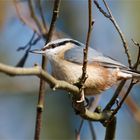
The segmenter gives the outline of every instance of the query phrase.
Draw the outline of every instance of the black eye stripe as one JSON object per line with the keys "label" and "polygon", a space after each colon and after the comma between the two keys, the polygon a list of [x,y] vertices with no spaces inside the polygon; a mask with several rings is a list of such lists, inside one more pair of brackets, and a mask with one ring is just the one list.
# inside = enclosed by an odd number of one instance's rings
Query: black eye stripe
{"label": "black eye stripe", "polygon": [[59,46],[64,45],[68,43],[72,43],[78,46],[82,46],[81,45],[78,41],[72,40],[68,40],[60,42],[53,44],[51,44],[48,46],[41,49],[44,50],[58,47]]}
{"label": "black eye stripe", "polygon": [[67,41],[60,42],[56,44],[55,43],[56,47],[67,44],[68,43],[72,43],[76,45],[81,46],[81,45],[78,41],[72,40],[65,40]]}
{"label": "black eye stripe", "polygon": [[51,47],[51,48],[55,48],[56,46],[56,44],[52,44]]}

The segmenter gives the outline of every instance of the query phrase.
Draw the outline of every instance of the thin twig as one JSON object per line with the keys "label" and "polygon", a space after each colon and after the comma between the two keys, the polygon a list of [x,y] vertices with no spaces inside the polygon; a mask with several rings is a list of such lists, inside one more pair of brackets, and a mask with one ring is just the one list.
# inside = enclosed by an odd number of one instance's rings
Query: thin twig
{"label": "thin twig", "polygon": [[[97,1],[98,0],[94,0],[94,2],[96,6],[103,15],[111,21],[119,34],[123,44],[123,46],[125,50],[126,56],[127,54],[128,63],[130,68],[132,67],[130,55],[128,51],[128,44],[125,38],[123,33],[120,28],[112,14],[112,13],[106,1],[104,0],[103,1],[104,4],[107,10],[107,12],[104,11]],[[104,109],[104,111],[106,110],[110,110],[114,104],[116,100],[120,93],[120,92],[125,84],[126,80],[123,80],[118,87],[115,92],[115,93],[109,102]],[[115,116],[113,115],[112,115],[113,117]]]}
{"label": "thin twig", "polygon": [[94,0],[94,3],[99,10],[105,17],[110,18],[110,15],[102,9],[98,2],[96,1],[98,0]]}
{"label": "thin twig", "polygon": [[[42,123],[42,114],[44,106],[45,94],[45,88],[46,90],[45,86],[45,82],[41,77],[40,81],[39,94],[37,108],[36,118],[35,129],[34,140],[39,140],[40,138],[41,129]],[[45,70],[47,65],[47,60],[44,55],[42,58],[42,69]]]}
{"label": "thin twig", "polygon": [[[88,48],[89,48],[90,36],[91,36],[92,27],[93,27],[94,21],[92,20],[92,0],[88,0],[88,32],[87,32],[86,45],[85,48],[83,49],[83,55],[84,57],[83,57],[83,67],[82,67],[82,75],[79,82],[78,83],[76,83],[80,89],[80,92],[81,94],[84,92],[82,91],[83,90],[83,86],[87,78],[87,63],[88,63],[88,60],[87,57],[88,57]],[[74,107],[76,111],[79,111],[79,107],[81,110],[80,110],[81,113],[83,113],[81,114],[82,115],[84,112],[86,112],[85,108],[83,108],[84,105],[83,102],[77,104],[77,100],[79,97],[78,98],[76,97],[73,98],[73,104],[76,105]],[[77,139],[79,139],[80,136],[80,132],[83,125],[83,122],[84,120],[83,119],[80,126],[79,131],[78,131],[76,136],[77,136]],[[80,96],[83,96],[83,95],[80,95]],[[77,98],[77,99],[74,99],[74,98]],[[81,99],[80,99],[81,100]]]}
{"label": "thin twig", "polygon": [[137,59],[133,67],[136,71],[140,63],[140,44],[132,39],[132,41],[134,44],[134,45],[138,47],[138,52]]}
{"label": "thin twig", "polygon": [[132,66],[131,58],[128,50],[128,44],[123,33],[120,28],[112,14],[112,13],[106,1],[104,0],[103,1],[104,4],[108,12],[107,14],[103,9],[102,9],[97,1],[98,0],[94,0],[94,2],[96,6],[102,14],[110,20],[113,24],[119,34],[123,44],[123,46],[125,50],[126,55],[127,55],[129,67],[131,68]]}
{"label": "thin twig", "polygon": [[[14,5],[16,10],[17,15],[22,23],[28,26],[29,27],[38,34],[38,36],[44,37],[43,38],[45,41],[48,35],[47,34],[48,30],[48,26],[46,23],[46,27],[47,31],[44,32],[46,33],[42,35],[42,34],[39,30],[37,26],[32,17],[28,16],[29,14],[30,16],[30,10],[28,7],[27,12],[29,13],[23,14],[21,11],[22,6],[21,6],[20,2],[16,1],[18,0],[13,0]],[[65,33],[61,31],[57,31],[55,30],[53,35],[53,39],[61,38],[65,36],[68,36],[66,35],[65,34]],[[44,26],[43,24],[40,26],[44,28],[43,30],[45,30]]]}
{"label": "thin twig", "polygon": [[28,48],[25,52],[25,53],[22,57],[18,62],[16,65],[16,67],[23,67],[24,66],[29,54],[29,52],[32,46],[32,42],[35,36],[36,32],[34,32],[31,38],[28,43],[24,46],[18,48],[17,51],[24,50],[27,48]]}
{"label": "thin twig", "polygon": [[24,46],[19,47],[17,50],[18,51],[25,50],[27,47],[27,50],[26,50],[24,55],[22,57],[18,62],[16,66],[17,67],[23,67],[28,57],[29,53],[30,50],[32,46],[36,44],[41,38],[41,36],[38,36],[35,40],[35,36],[36,32],[34,32],[31,38],[28,43]]}
{"label": "thin twig", "polygon": [[[129,109],[129,110],[131,114],[138,123],[140,124],[140,110],[139,106],[135,100],[130,96],[128,96],[125,101],[125,103]],[[125,91],[122,91],[120,96],[123,97],[125,93]],[[130,93],[131,95],[133,94],[131,93]]]}
{"label": "thin twig", "polygon": [[28,4],[30,12],[30,14],[32,18],[36,24],[41,34],[41,35],[45,35],[46,33],[46,31],[40,22],[38,18],[35,13],[33,5],[32,0],[28,0]]}
{"label": "thin twig", "polygon": [[87,71],[87,65],[88,61],[87,56],[88,58],[88,51],[90,39],[92,29],[94,22],[92,18],[92,0],[88,0],[88,29],[86,41],[86,45],[83,51],[83,56],[84,54],[83,60],[82,75],[79,83],[82,87],[83,85],[84,84],[86,79],[87,79],[87,75],[85,74],[87,74],[86,69]]}
{"label": "thin twig", "polygon": [[105,110],[110,110],[114,104],[120,93],[126,82],[126,80],[125,80],[121,81],[121,82],[117,88],[114,94],[113,95],[113,96],[109,102],[104,109]]}
{"label": "thin twig", "polygon": [[92,137],[92,140],[96,140],[96,135],[93,124],[91,121],[88,121],[88,123]]}
{"label": "thin twig", "polygon": [[80,140],[80,133],[83,126],[84,120],[83,118],[80,123],[79,129],[76,130],[76,140]]}
{"label": "thin twig", "polygon": [[132,88],[135,84],[134,80],[132,79],[130,84],[125,94],[122,99],[115,110],[114,108],[114,111],[113,111],[111,116],[108,122],[108,120],[107,120],[102,123],[106,126],[110,125],[110,124],[113,120],[115,116],[123,104],[125,100],[129,94]]}
{"label": "thin twig", "polygon": [[24,66],[29,54],[29,50],[28,48],[20,60],[17,62],[16,67],[24,67]]}
{"label": "thin twig", "polygon": [[49,31],[48,32],[48,38],[46,40],[46,44],[50,41],[54,32],[55,24],[57,19],[59,15],[59,11],[61,0],[55,0],[54,5],[52,18]]}
{"label": "thin twig", "polygon": [[[123,87],[126,82],[126,80],[123,80],[118,87],[115,92],[113,96],[109,102],[106,106],[104,110],[110,110],[115,102],[115,101],[119,95]],[[126,93],[121,101],[118,105],[118,106],[113,113],[115,115],[121,107],[124,101],[128,95],[133,86],[134,86],[135,82],[132,81],[134,80],[132,80],[130,85]],[[139,50],[138,53],[136,62],[133,67],[134,70],[138,70],[137,69],[139,65],[140,57],[140,44],[132,39],[132,40],[135,46],[136,45],[137,46]]]}
{"label": "thin twig", "polygon": [[21,7],[19,2],[16,1],[18,0],[13,0],[14,5],[16,10],[17,15],[21,22],[29,27],[35,32],[39,35],[40,35],[40,33],[37,27],[38,26],[33,26],[31,22],[30,24],[30,20],[29,22],[28,19],[27,19],[20,13]]}
{"label": "thin twig", "polygon": [[35,32],[34,32],[31,38],[28,43],[24,46],[20,46],[17,50],[17,51],[26,50],[24,49],[29,48],[29,51],[31,47],[37,44],[37,43],[41,38],[41,36],[37,36],[37,38],[35,38]]}
{"label": "thin twig", "polygon": [[112,116],[114,116],[118,111],[121,107],[125,100],[129,94],[133,86],[135,85],[134,80],[131,80],[131,82],[124,96],[120,102],[117,107],[113,112]]}
{"label": "thin twig", "polygon": [[[97,96],[97,99],[94,99],[94,98],[90,98],[89,105],[88,105],[88,110],[90,110],[91,112],[94,112],[100,97],[99,96]],[[84,119],[82,119],[78,130],[76,131],[76,140],[79,140],[80,139],[80,133],[83,126],[83,123],[84,123]],[[96,138],[96,135],[94,135],[94,132],[93,132],[94,130],[91,128],[91,134],[93,134],[92,136],[93,138]],[[89,125],[91,125],[90,123]],[[90,126],[91,127],[91,126]]]}
{"label": "thin twig", "polygon": [[39,9],[42,22],[43,25],[46,31],[46,34],[48,30],[46,24],[44,16],[42,7],[41,2],[41,0],[37,0],[38,4],[38,7]]}
{"label": "thin twig", "polygon": [[22,16],[21,15],[19,11],[17,0],[13,0],[14,5],[16,10],[16,12],[20,20],[23,24],[26,24],[26,22]]}
{"label": "thin twig", "polygon": [[28,46],[30,47],[32,43],[32,41],[33,41],[36,34],[36,32],[33,32],[33,34],[28,42],[25,46],[22,46],[18,47],[17,51],[25,50]]}
{"label": "thin twig", "polygon": [[[42,117],[42,112],[44,107],[44,103],[45,87],[45,81],[41,79],[40,82],[39,95],[37,109],[36,123],[35,132],[34,138],[35,140],[39,140],[40,136],[41,129]],[[61,0],[55,0],[54,3],[53,14],[50,27],[49,30],[47,38],[48,37],[47,39],[46,37],[46,43],[48,43],[51,39],[53,35],[55,24],[58,16],[59,10],[59,8]],[[42,67],[45,71],[47,64],[47,60],[45,56],[42,56]]]}
{"label": "thin twig", "polygon": [[103,2],[107,10],[110,17],[111,19],[113,17],[112,13],[108,5],[105,1],[106,0],[103,0]]}

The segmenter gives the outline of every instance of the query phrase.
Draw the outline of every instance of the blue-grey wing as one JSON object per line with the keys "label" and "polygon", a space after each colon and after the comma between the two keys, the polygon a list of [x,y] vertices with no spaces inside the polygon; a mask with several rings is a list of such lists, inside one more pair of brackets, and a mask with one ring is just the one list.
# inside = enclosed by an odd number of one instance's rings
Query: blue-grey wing
{"label": "blue-grey wing", "polygon": [[[113,68],[114,67],[127,68],[126,66],[111,58],[107,56],[106,56],[90,47],[89,46],[88,57],[88,63],[91,63],[96,62],[101,64],[102,66],[107,67]],[[82,44],[80,48],[80,46],[76,46],[65,52],[64,57],[65,60],[75,63],[82,64],[83,62],[83,50],[84,44],[82,47]]]}

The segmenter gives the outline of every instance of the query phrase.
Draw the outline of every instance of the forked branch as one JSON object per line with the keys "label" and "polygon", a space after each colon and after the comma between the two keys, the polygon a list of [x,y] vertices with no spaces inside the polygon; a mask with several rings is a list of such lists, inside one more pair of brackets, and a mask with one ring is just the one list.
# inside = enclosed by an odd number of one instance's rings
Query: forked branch
{"label": "forked branch", "polygon": [[130,54],[129,53],[128,48],[128,44],[123,33],[120,28],[112,14],[112,13],[106,1],[104,0],[103,1],[104,4],[107,10],[107,12],[105,12],[99,4],[97,0],[94,0],[94,2],[96,6],[103,15],[111,21],[119,34],[123,44],[125,51],[126,54],[128,59],[128,63],[130,68],[132,67]]}
{"label": "forked branch", "polygon": [[[53,77],[45,71],[40,67],[39,66],[35,66],[32,68],[19,68],[10,66],[0,63],[0,72],[3,73],[4,73],[11,76],[36,76],[42,79],[48,83],[53,90],[60,89],[61,89],[65,90],[69,92],[75,96],[78,94],[79,94],[79,88],[73,85],[61,80],[58,80]],[[80,115],[84,118],[89,120],[96,121],[108,120],[112,113],[111,111],[105,112],[107,111],[100,113],[94,113],[85,108],[85,110],[86,111],[82,112],[81,113],[79,108]]]}

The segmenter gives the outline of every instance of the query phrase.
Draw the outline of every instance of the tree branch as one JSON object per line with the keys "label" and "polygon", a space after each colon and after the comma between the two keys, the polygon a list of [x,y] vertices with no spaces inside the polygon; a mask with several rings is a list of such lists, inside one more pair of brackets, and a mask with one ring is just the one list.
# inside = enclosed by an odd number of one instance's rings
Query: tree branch
{"label": "tree branch", "polygon": [[117,99],[119,95],[126,82],[126,80],[125,80],[121,81],[121,82],[117,88],[114,94],[113,95],[113,96],[104,109],[105,110],[110,110],[114,104],[116,100],[116,97]]}
{"label": "tree branch", "polygon": [[105,138],[105,140],[114,140],[115,136],[116,128],[117,119],[115,116],[113,119],[108,125],[106,129]]}
{"label": "tree branch", "polygon": [[102,14],[112,22],[117,31],[118,32],[123,44],[123,46],[125,50],[126,55],[127,55],[129,67],[132,67],[130,54],[129,53],[128,48],[128,44],[123,33],[120,28],[112,14],[110,9],[108,5],[105,0],[103,0],[103,2],[108,12],[107,14],[101,7],[97,1],[98,0],[94,0],[94,2],[96,6]]}
{"label": "tree branch", "polygon": [[88,121],[89,128],[91,132],[92,138],[92,140],[96,140],[97,138],[96,137],[96,133],[94,129],[93,123],[90,121]]}
{"label": "tree branch", "polygon": [[39,66],[35,66],[32,68],[19,68],[10,66],[0,63],[0,72],[4,73],[11,76],[36,76],[42,79],[48,83],[52,88],[53,86],[53,89],[63,89],[74,94],[78,94],[79,92],[79,88],[77,88],[77,87],[66,82],[65,81],[57,80],[45,71],[40,67]]}
{"label": "tree branch", "polygon": [[[35,134],[34,138],[35,140],[39,140],[41,129],[42,113],[44,107],[44,103],[45,87],[45,80],[44,82],[42,78],[40,81],[39,95],[37,109],[36,124],[35,130]],[[45,38],[47,44],[50,40],[51,41],[53,34],[56,21],[58,16],[60,4],[61,0],[55,0],[54,2],[53,13],[50,27],[48,33],[48,34]],[[42,56],[42,67],[45,71],[47,64],[47,60],[45,56]],[[54,88],[58,86],[56,85],[54,85]]]}
{"label": "tree branch", "polygon": [[47,27],[44,16],[42,7],[41,2],[41,0],[37,0],[38,7],[39,9],[42,22],[43,25],[45,30],[46,30],[46,34],[48,30]]}
{"label": "tree branch", "polygon": [[84,84],[87,78],[86,72],[88,60],[87,59],[88,55],[88,51],[90,39],[92,29],[94,22],[92,19],[92,0],[88,0],[88,29],[86,41],[86,45],[83,51],[83,57],[84,55],[83,60],[82,75],[80,80],[79,85],[82,87]]}
{"label": "tree branch", "polygon": [[37,26],[36,25],[36,24],[30,22],[29,19],[27,19],[22,15],[20,11],[21,11],[22,7],[19,2],[16,1],[18,0],[13,0],[14,5],[16,10],[17,15],[21,22],[29,27],[40,36],[40,33]]}
{"label": "tree branch", "polygon": [[32,0],[28,0],[28,4],[30,12],[30,14],[32,18],[36,24],[41,34],[42,35],[46,35],[46,30],[45,29],[40,22],[35,13],[33,6]]}
{"label": "tree branch", "polygon": [[140,44],[132,39],[132,41],[137,48],[138,46],[138,50],[137,59],[133,67],[136,71],[140,63]]}
{"label": "tree branch", "polygon": [[113,112],[110,119],[112,119],[116,114],[121,107],[125,100],[129,94],[132,88],[135,84],[134,80],[132,79],[130,84],[126,92],[122,98],[122,99],[119,103],[117,107]]}
{"label": "tree branch", "polygon": [[[10,66],[0,63],[0,72],[4,73],[11,76],[36,76],[42,79],[48,83],[53,90],[60,89],[61,89],[65,90],[69,92],[75,96],[79,94],[79,88],[64,81],[60,80],[58,80],[53,77],[45,71],[40,67],[39,66],[35,66],[32,68],[19,68]],[[94,113],[85,108],[84,108],[84,112],[81,112],[81,111],[79,107],[79,113],[81,116],[82,117],[88,120],[97,121],[108,120],[112,113],[111,111],[105,111],[101,113]],[[85,106],[81,107],[83,108]]]}
{"label": "tree branch", "polygon": [[48,32],[48,38],[46,39],[46,43],[48,43],[51,39],[54,32],[55,24],[58,17],[59,11],[61,0],[55,0],[54,5],[52,18],[49,31]]}

